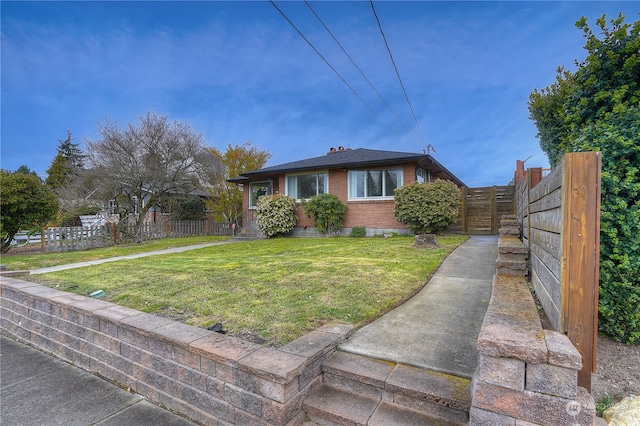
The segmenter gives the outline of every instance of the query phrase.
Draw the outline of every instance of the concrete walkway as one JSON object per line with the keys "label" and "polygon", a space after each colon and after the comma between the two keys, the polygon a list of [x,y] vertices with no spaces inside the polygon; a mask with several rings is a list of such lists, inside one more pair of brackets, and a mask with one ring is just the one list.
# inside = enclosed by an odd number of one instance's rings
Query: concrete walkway
{"label": "concrete walkway", "polygon": [[75,263],[54,266],[31,270],[29,271],[29,275],[34,275],[60,271],[64,270],[96,265],[123,260],[134,259],[151,256],[183,252],[218,245],[227,244],[235,241],[232,240],[216,242],[171,248],[161,250],[114,257]]}
{"label": "concrete walkway", "polygon": [[477,338],[491,295],[492,282],[497,254],[497,236],[472,236],[469,240],[455,250],[444,262],[422,291],[407,302],[368,325],[356,331],[339,349],[343,351],[469,378],[473,375],[477,362]]}

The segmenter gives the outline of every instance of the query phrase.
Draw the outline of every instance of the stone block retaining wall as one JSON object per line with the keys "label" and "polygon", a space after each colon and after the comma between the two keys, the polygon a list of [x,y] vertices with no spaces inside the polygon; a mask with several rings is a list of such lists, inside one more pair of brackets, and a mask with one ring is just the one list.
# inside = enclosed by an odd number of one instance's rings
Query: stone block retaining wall
{"label": "stone block retaining wall", "polygon": [[595,420],[595,406],[593,398],[585,389],[577,386],[578,372],[582,367],[582,358],[567,336],[554,331],[543,330],[533,298],[520,266],[525,259],[516,259],[518,252],[526,258],[526,250],[522,250],[522,243],[508,234],[502,234],[500,238],[497,265],[504,269],[512,268],[511,272],[497,273],[494,277],[491,299],[480,332],[478,342],[478,364],[472,383],[472,403],[470,411],[470,425],[514,426],[519,425],[593,425]]}
{"label": "stone block retaining wall", "polygon": [[295,426],[303,423],[302,403],[313,386],[321,381],[321,365],[352,331],[352,325],[328,324],[279,349],[271,349],[246,341],[99,300],[72,294],[17,279],[2,277],[0,281],[0,331],[7,336],[29,344],[125,387],[171,410],[175,410],[200,423],[218,425]]}

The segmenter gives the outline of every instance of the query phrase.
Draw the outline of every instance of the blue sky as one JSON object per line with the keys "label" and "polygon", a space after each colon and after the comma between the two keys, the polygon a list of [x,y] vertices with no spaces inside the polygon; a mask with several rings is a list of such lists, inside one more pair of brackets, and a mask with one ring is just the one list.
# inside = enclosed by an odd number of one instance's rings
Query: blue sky
{"label": "blue sky", "polygon": [[220,149],[249,141],[272,154],[269,166],[325,154],[332,146],[420,152],[430,143],[437,151],[431,154],[470,187],[509,183],[517,160],[529,158],[527,166],[547,166],[546,158],[539,148],[534,123],[528,118],[527,101],[531,90],[552,84],[559,64],[574,70],[574,61],[585,59],[583,35],[573,24],[584,15],[592,26],[604,12],[611,18],[622,12],[630,23],[638,19],[638,2],[593,2],[375,1],[374,5],[421,130],[418,129],[399,83],[368,1],[322,1],[309,3],[412,134],[406,131],[349,61],[303,1],[275,1],[279,7],[369,106],[364,105],[268,1],[126,2],[21,2],[1,1],[1,168],[13,171],[24,163],[43,177],[56,152],[58,141],[71,131],[77,143],[98,138],[96,127],[107,119],[124,126],[150,111],[187,123],[204,136],[207,144]]}

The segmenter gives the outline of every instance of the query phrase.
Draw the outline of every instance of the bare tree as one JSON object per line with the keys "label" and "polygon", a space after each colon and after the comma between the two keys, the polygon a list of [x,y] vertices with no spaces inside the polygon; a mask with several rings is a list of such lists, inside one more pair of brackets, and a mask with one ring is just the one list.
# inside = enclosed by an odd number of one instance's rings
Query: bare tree
{"label": "bare tree", "polygon": [[210,176],[219,169],[220,163],[205,144],[202,135],[194,132],[190,125],[175,121],[170,123],[167,116],[157,116],[153,111],[140,118],[138,125],[128,124],[126,128],[119,127],[116,123],[108,121],[98,126],[99,140],[86,142],[88,160],[94,179],[99,185],[103,197],[109,197],[116,200],[121,219],[135,217],[135,228],[137,234],[149,208],[158,205],[160,200],[167,194],[186,194],[203,187],[203,182],[207,182]]}

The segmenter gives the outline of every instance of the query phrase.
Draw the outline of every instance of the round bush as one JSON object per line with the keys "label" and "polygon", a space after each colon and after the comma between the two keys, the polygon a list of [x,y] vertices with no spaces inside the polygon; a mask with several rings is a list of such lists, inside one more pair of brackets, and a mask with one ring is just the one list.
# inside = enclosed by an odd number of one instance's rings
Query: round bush
{"label": "round bush", "polygon": [[298,221],[295,212],[296,204],[294,199],[281,194],[271,196],[263,196],[258,199],[256,214],[257,226],[261,233],[268,238],[278,234],[282,234],[292,231]]}
{"label": "round bush", "polygon": [[454,182],[437,180],[432,183],[416,183],[408,184],[396,190],[395,197],[394,217],[400,222],[406,225],[416,234],[441,232],[447,229],[456,218],[461,204],[461,191]]}

